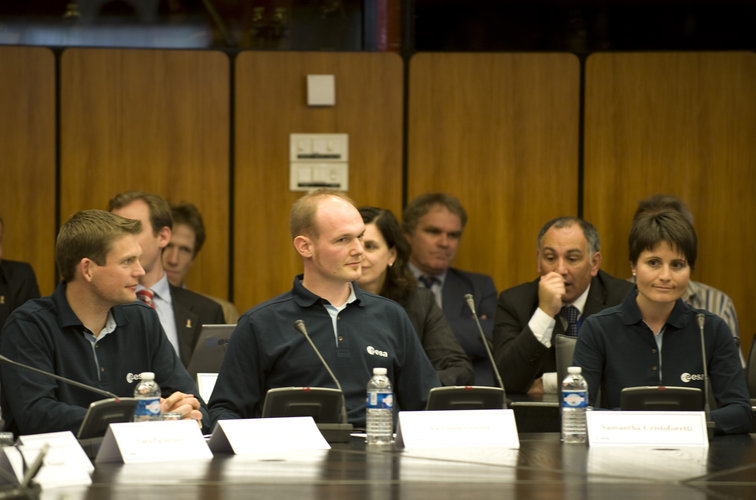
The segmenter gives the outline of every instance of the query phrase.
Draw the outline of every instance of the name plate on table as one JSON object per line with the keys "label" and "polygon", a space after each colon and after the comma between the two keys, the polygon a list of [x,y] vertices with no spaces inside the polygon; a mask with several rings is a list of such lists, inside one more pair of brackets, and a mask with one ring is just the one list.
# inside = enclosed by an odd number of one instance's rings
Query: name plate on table
{"label": "name plate on table", "polygon": [[263,454],[276,453],[295,450],[308,450],[331,449],[329,445],[316,425],[312,416],[299,417],[261,418],[226,420],[218,421],[207,444],[213,452],[232,452],[239,455],[250,454]]}
{"label": "name plate on table", "polygon": [[702,446],[707,447],[709,443],[708,439],[705,412],[673,411],[590,411],[586,413],[587,421],[588,435],[590,446],[616,445],[639,446]]}
{"label": "name plate on table", "polygon": [[399,411],[396,445],[408,448],[471,447],[496,447],[519,448],[519,439],[513,410],[509,409],[494,410],[490,409],[477,410],[400,411]]}
{"label": "name plate on table", "polygon": [[73,467],[80,469],[89,474],[94,471],[94,467],[76,438],[71,431],[63,431],[58,432],[19,436],[18,440],[19,444],[23,446],[24,450],[33,450],[35,454],[44,444],[48,444],[49,448],[44,461],[45,466],[52,466],[57,465]]}
{"label": "name plate on table", "polygon": [[136,463],[147,463],[182,460],[205,459],[212,459],[212,454],[206,443],[196,420],[186,420],[135,422],[110,424],[96,457],[95,463],[111,462]]}
{"label": "name plate on table", "polygon": [[[35,464],[40,466],[33,480],[43,489],[58,487],[78,486],[91,484],[90,474],[94,471],[94,467],[71,431],[19,436],[19,447],[4,447],[2,458],[0,462],[6,471],[13,471],[20,483],[24,483],[25,476],[34,473]],[[41,463],[36,462],[41,459]]]}

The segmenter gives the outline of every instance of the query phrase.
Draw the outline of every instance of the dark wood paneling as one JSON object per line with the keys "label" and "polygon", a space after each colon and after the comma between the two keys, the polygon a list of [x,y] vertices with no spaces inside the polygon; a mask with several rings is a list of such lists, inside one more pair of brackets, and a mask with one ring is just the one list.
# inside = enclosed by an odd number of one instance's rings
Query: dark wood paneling
{"label": "dark wood paneling", "polygon": [[693,212],[699,240],[698,259],[693,278],[723,290],[731,296],[737,309],[743,346],[747,348],[756,329],[756,291],[750,282],[756,275],[756,262],[752,257],[756,234],[751,228],[756,214],[756,79],[756,54],[749,52],[710,52],[706,53],[653,53],[595,54],[588,57],[586,73],[585,154],[585,216],[594,223],[602,236],[606,270],[618,276],[629,276],[627,237],[638,200],[655,193],[670,193],[683,199]]}
{"label": "dark wood paneling", "polygon": [[[289,191],[289,133],[349,133],[349,195],[359,204],[386,207],[398,213],[401,209],[402,93],[402,61],[396,54],[347,53],[243,52],[236,59],[235,201],[235,303],[243,310],[289,289],[295,274],[301,272],[301,261],[291,244],[288,228],[289,207],[302,193]],[[335,75],[336,105],[332,107],[307,107],[306,102],[306,78],[307,74],[331,74]]]}
{"label": "dark wood paneling", "polygon": [[229,190],[230,78],[230,63],[226,55],[220,52],[198,51],[91,49],[70,49],[63,52],[61,76],[61,216],[64,221],[75,211],[90,208],[106,209],[108,199],[118,192],[126,190],[145,190],[162,196],[171,202],[188,201],[196,204],[203,216],[207,231],[207,240],[189,275],[188,288],[222,297],[228,296]]}
{"label": "dark wood paneling", "polygon": [[578,215],[578,145],[579,61],[573,54],[462,54],[422,53],[411,59],[409,99],[409,160],[408,191],[410,198],[429,191],[444,191],[456,195],[465,207],[469,217],[455,266],[464,269],[491,274],[500,290],[536,277],[536,238],[538,230],[548,220],[559,215]]}
{"label": "dark wood paneling", "polygon": [[56,281],[54,262],[55,224],[55,63],[53,52],[45,48],[13,47],[0,47],[0,216],[4,219],[3,258],[30,262],[34,268],[42,295],[51,293]]}

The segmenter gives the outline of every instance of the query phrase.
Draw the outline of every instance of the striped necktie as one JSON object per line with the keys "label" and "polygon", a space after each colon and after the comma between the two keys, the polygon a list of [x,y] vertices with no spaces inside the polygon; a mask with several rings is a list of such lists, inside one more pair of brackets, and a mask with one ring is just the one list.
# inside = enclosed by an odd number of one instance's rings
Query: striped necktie
{"label": "striped necktie", "polygon": [[155,306],[153,301],[154,293],[149,289],[141,289],[136,292],[137,298],[155,310]]}

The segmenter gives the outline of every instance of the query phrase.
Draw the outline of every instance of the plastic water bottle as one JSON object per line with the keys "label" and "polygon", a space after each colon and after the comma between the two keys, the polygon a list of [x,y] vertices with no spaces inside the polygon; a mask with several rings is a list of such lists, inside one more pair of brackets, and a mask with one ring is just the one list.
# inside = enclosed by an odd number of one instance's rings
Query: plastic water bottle
{"label": "plastic water bottle", "polygon": [[588,385],[581,373],[581,367],[571,366],[568,369],[568,374],[562,382],[561,426],[561,438],[564,443],[585,443],[587,434],[586,425],[586,412],[588,404]]}
{"label": "plastic water bottle", "polygon": [[134,412],[134,421],[139,422],[155,420],[160,420],[161,416],[161,404],[160,406],[161,391],[159,385],[154,381],[155,376],[153,372],[144,372],[140,374],[140,380],[137,385],[134,392],[134,396],[137,400],[137,405]]}
{"label": "plastic water bottle", "polygon": [[366,413],[366,442],[369,444],[389,444],[392,442],[393,430],[393,394],[391,382],[387,376],[387,368],[377,367],[373,369],[373,376],[367,384]]}

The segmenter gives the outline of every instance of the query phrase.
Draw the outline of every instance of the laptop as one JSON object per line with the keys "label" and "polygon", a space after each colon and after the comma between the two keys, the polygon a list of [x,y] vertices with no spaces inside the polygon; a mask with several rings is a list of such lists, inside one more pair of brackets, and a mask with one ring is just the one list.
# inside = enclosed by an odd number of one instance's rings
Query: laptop
{"label": "laptop", "polygon": [[196,380],[197,373],[218,373],[222,364],[230,338],[236,326],[235,324],[203,324],[200,331],[200,334],[189,363],[187,369],[192,379]]}

